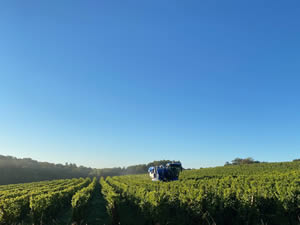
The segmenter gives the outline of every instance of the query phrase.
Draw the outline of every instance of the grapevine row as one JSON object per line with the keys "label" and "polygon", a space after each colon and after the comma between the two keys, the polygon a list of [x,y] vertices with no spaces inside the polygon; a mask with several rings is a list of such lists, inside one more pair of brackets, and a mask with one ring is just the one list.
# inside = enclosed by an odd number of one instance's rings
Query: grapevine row
{"label": "grapevine row", "polygon": [[87,209],[89,201],[91,200],[92,196],[93,193],[97,184],[97,180],[95,177],[92,182],[86,187],[78,191],[72,198],[71,203],[73,211],[73,216],[72,214],[73,221],[75,221],[79,222],[83,219]]}
{"label": "grapevine row", "polygon": [[214,224],[259,224],[263,221],[269,224],[298,224],[298,218],[300,215],[300,171],[292,169],[288,172],[276,173],[263,173],[252,175],[230,175],[219,177],[204,177],[201,179],[183,179],[180,181],[165,183],[159,182],[152,182],[143,178],[143,176],[125,176],[109,178],[101,181],[103,192],[108,202],[115,205],[122,200],[135,207],[145,218],[146,224],[158,223],[161,224]]}
{"label": "grapevine row", "polygon": [[25,194],[14,197],[9,196],[8,198],[3,197],[0,201],[0,224],[11,224],[22,221],[24,217],[29,214],[35,223],[38,224],[43,220],[50,219],[54,217],[59,210],[70,203],[72,197],[77,191],[86,186],[90,183],[90,178],[84,179],[80,179],[76,179],[68,180],[68,182],[58,182],[58,185],[52,187],[51,185],[47,188],[37,188]]}

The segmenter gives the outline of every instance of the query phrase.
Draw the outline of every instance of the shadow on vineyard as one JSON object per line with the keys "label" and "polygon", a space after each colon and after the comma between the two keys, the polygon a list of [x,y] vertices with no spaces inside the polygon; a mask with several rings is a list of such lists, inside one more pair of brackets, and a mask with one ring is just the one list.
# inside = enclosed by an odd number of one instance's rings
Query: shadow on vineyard
{"label": "shadow on vineyard", "polygon": [[122,225],[143,225],[147,224],[147,221],[144,215],[140,212],[136,206],[131,204],[131,203],[124,200],[120,202],[119,203],[116,207],[116,218],[113,219],[114,223],[113,225],[121,224]]}
{"label": "shadow on vineyard", "polygon": [[84,220],[83,219],[83,224],[92,225],[110,225],[112,220],[107,213],[106,208],[106,201],[103,197],[100,190],[100,185],[97,181],[97,184],[90,203],[87,209]]}

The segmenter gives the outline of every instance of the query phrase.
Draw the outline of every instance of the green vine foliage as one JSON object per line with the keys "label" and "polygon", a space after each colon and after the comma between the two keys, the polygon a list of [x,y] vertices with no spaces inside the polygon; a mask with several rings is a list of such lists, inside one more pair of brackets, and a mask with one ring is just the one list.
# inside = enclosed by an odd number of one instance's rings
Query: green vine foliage
{"label": "green vine foliage", "polygon": [[93,181],[86,187],[81,189],[82,190],[77,191],[75,195],[74,194],[71,201],[72,209],[73,209],[72,214],[73,221],[75,221],[79,223],[83,220],[85,214],[89,203],[92,197],[92,195],[96,187],[97,183],[97,179],[93,177]]}
{"label": "green vine foliage", "polygon": [[[300,161],[281,163],[260,163],[248,165],[234,165],[194,170],[186,170],[181,173],[178,181],[168,182],[152,182],[148,175],[134,175],[109,177],[100,179],[101,193],[96,193],[98,182],[95,177],[92,182],[90,178],[68,179],[21,184],[5,185],[0,185],[0,225],[22,224],[23,220],[30,220],[34,224],[49,224],[57,215],[60,211],[68,207],[72,208],[72,219],[80,224],[86,214],[91,199],[94,194],[103,195],[106,201],[106,207],[113,224],[118,224],[124,215],[124,207],[134,211],[139,220],[129,224],[150,225],[248,225],[259,225],[263,224],[276,225],[299,225],[300,211]],[[133,216],[132,220],[137,220]]]}
{"label": "green vine foliage", "polygon": [[[113,187],[107,183],[107,182],[103,177],[101,178],[100,179],[101,191],[104,197],[107,202],[107,211],[109,215],[113,216],[114,211],[116,207],[116,205],[118,205],[120,199],[120,195],[117,193],[115,191]],[[111,178],[109,177],[106,179],[108,180]]]}
{"label": "green vine foliage", "polygon": [[124,201],[133,206],[144,216],[145,220],[143,224],[164,224],[199,225],[203,224],[234,225],[246,224],[253,225],[257,224],[288,225],[298,225],[300,213],[300,162],[294,162],[292,163],[285,163],[253,165],[234,166],[222,167],[224,169],[215,168],[185,171],[181,174],[179,181],[169,182],[153,182],[146,176],[137,175],[129,176],[109,177],[105,180],[101,181],[104,189],[103,194],[107,196],[107,200],[117,208],[117,202]]}
{"label": "green vine foliage", "polygon": [[86,186],[91,182],[89,178],[85,179],[82,178],[78,179],[70,179],[50,181],[37,182],[25,184],[0,186],[0,223],[1,225],[21,223],[29,214],[35,224],[39,224],[44,221],[50,221],[57,213],[61,209],[67,205],[69,205],[72,197],[78,190]]}

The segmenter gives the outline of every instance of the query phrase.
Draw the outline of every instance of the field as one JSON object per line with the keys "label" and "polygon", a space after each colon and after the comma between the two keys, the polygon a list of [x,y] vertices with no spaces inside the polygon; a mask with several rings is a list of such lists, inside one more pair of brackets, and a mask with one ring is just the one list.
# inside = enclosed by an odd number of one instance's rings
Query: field
{"label": "field", "polygon": [[[0,186],[0,224],[6,225],[19,224],[69,224],[72,222],[82,223],[83,220],[88,221],[86,217],[89,208],[94,204],[94,210],[99,211],[89,216],[102,221],[100,224],[108,223],[106,219],[105,201],[100,199],[100,186],[96,177],[92,180],[89,178],[81,178],[77,179],[69,179],[49,181],[9,185],[4,185]],[[88,224],[94,224],[92,221]]]}
{"label": "field", "polygon": [[59,180],[0,186],[0,224],[69,224],[75,221],[79,224],[90,224],[159,225],[228,225],[239,225],[243,224],[252,225],[300,225],[300,162],[287,162],[285,163],[262,163],[247,165],[218,167],[193,170],[186,170],[181,173],[179,181],[169,182],[152,182],[147,175],[133,175],[102,178],[100,180],[87,178]]}

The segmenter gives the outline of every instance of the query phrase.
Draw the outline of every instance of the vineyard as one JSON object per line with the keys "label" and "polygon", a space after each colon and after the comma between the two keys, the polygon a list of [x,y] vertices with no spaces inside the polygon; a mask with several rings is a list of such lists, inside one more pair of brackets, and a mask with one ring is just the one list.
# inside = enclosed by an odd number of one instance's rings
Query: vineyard
{"label": "vineyard", "polygon": [[[102,192],[108,203],[108,209],[112,217],[118,218],[122,224],[161,224],[200,225],[207,225],[211,224],[224,225],[239,225],[243,224],[252,225],[260,224],[279,225],[287,225],[300,224],[300,162],[292,162],[290,163],[271,163],[220,167],[195,170],[187,170],[181,173],[179,181],[169,182],[151,182],[147,176],[143,175],[139,175],[112,177],[101,179],[102,188]],[[123,212],[126,208],[130,208],[130,212],[135,211],[135,216],[122,219]],[[139,216],[139,221],[136,221],[136,216]]]}
{"label": "vineyard", "polygon": [[[135,175],[119,176],[96,179],[85,178],[48,181],[0,186],[0,225],[23,224],[70,224],[74,222],[78,224],[92,224],[157,225],[239,225],[243,224],[248,225],[300,225],[300,162],[288,162],[286,163],[263,163],[248,165],[218,167],[193,170],[186,170],[181,173],[178,181],[168,182],[152,182],[148,175]],[[59,218],[68,218],[63,221]]]}
{"label": "vineyard", "polygon": [[59,224],[59,222],[54,219],[63,211],[71,211],[69,219],[64,224],[75,221],[80,222],[83,218],[92,195],[96,189],[97,183],[97,179],[83,178],[71,179],[48,181],[22,184],[6,185],[0,186],[0,224],[6,225],[17,224]]}

